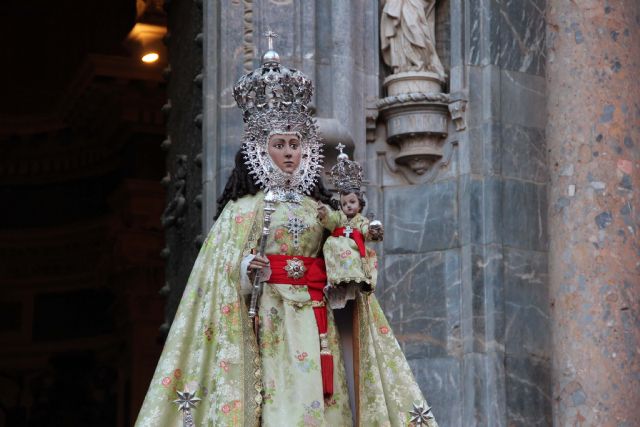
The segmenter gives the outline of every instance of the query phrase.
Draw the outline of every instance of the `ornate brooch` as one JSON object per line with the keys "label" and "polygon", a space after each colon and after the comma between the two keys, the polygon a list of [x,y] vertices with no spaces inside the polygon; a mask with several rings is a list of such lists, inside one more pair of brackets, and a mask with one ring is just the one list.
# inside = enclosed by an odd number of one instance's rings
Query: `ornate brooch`
{"label": "ornate brooch", "polygon": [[302,260],[295,258],[287,260],[287,266],[283,268],[287,271],[287,276],[295,279],[299,279],[303,277],[306,269]]}

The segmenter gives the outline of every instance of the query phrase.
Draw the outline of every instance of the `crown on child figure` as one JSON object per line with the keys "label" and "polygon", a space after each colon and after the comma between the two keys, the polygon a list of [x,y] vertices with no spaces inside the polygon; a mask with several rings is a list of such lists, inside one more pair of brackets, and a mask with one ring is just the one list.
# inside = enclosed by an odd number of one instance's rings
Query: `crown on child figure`
{"label": "crown on child figure", "polygon": [[337,157],[338,161],[336,165],[332,167],[329,173],[329,179],[332,184],[335,185],[336,189],[342,193],[355,192],[359,192],[362,184],[363,176],[363,171],[362,167],[358,162],[350,160],[347,154],[343,152],[345,145],[339,143],[336,148],[339,152]]}

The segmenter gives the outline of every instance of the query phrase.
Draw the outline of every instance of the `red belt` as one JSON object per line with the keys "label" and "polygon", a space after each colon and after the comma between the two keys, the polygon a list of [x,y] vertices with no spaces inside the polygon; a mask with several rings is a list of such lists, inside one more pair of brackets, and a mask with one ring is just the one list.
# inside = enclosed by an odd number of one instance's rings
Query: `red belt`
{"label": "red belt", "polygon": [[[350,234],[350,238],[355,242],[359,250],[361,258],[366,256],[366,251],[365,247],[364,238],[360,230],[356,229],[352,229]],[[334,229],[332,233],[332,237],[346,237],[345,234],[346,227],[339,227]]]}
{"label": "red belt", "polygon": [[267,255],[272,272],[269,282],[279,284],[306,285],[311,298],[314,303],[313,308],[316,319],[320,341],[320,351],[323,392],[326,397],[333,395],[333,357],[328,347],[328,340],[327,333],[328,327],[326,306],[324,302],[324,288],[327,280],[324,259],[311,257],[276,255]]}

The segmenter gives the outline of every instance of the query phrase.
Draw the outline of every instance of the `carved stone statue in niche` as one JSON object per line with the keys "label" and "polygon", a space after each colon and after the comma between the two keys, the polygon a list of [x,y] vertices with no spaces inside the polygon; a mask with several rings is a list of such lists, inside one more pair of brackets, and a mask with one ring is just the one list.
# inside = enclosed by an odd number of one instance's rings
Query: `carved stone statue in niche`
{"label": "carved stone statue in niche", "polygon": [[446,73],[435,49],[435,10],[436,0],[381,0],[380,32],[382,56],[386,64],[392,68],[393,73],[384,79],[383,84],[386,93],[386,97],[377,101],[376,105],[385,123],[387,143],[397,148],[386,151],[388,157],[393,162],[386,162],[391,173],[399,173],[412,183],[424,182],[429,179],[433,179],[439,168],[448,164],[452,150],[444,150],[444,144],[448,134],[449,113],[448,106],[451,98],[441,90],[446,81]]}
{"label": "carved stone statue in niche", "polygon": [[384,62],[391,67],[394,73],[398,73],[410,71],[429,71],[437,74],[440,79],[444,81],[445,77],[445,71],[436,51],[434,30],[435,0],[382,0],[383,8],[380,23],[381,46]]}

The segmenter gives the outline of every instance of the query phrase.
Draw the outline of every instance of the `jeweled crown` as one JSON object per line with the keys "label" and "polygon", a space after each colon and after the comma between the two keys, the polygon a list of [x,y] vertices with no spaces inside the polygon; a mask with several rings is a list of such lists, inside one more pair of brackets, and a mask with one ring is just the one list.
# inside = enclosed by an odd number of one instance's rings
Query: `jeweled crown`
{"label": "jeweled crown", "polygon": [[[300,201],[302,194],[309,194],[315,186],[322,168],[322,143],[318,135],[318,126],[307,107],[311,99],[313,86],[311,80],[299,71],[285,67],[280,64],[279,55],[273,49],[273,38],[277,36],[269,30],[266,34],[268,41],[268,51],[264,54],[262,64],[259,68],[242,76],[234,86],[234,97],[238,105],[243,110],[244,132],[242,150],[247,167],[256,184],[267,192],[272,191],[280,201]],[[300,139],[301,157],[297,169],[291,173],[283,172],[273,161],[268,152],[268,141],[272,134],[295,133]]]}
{"label": "jeweled crown", "polygon": [[337,164],[332,167],[329,173],[329,180],[336,188],[340,193],[359,192],[361,188],[363,177],[363,171],[362,167],[358,162],[350,160],[347,154],[343,152],[345,146],[341,143],[339,143],[336,148],[340,152],[337,157],[338,161]]}
{"label": "jeweled crown", "polygon": [[268,39],[268,51],[264,54],[261,67],[242,76],[234,86],[233,94],[238,107],[242,109],[245,121],[253,114],[265,111],[279,111],[306,112],[313,93],[313,86],[311,80],[299,70],[287,68],[280,64],[279,56],[273,49],[273,38],[278,35],[270,31],[266,35]]}

